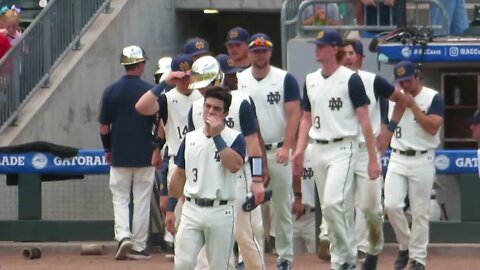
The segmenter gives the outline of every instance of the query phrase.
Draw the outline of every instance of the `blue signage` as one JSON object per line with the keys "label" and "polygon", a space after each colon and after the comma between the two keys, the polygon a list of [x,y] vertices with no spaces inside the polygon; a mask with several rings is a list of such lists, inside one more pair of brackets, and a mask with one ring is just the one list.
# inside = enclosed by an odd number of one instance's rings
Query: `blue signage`
{"label": "blue signage", "polygon": [[[61,158],[48,153],[0,153],[0,174],[25,173],[73,174],[105,174],[109,173],[109,166],[106,161],[102,150],[79,150],[78,156],[69,158]],[[478,174],[478,163],[477,150],[437,150],[435,163],[437,174]],[[381,163],[384,173],[387,169],[390,151],[382,159]]]}
{"label": "blue signage", "polygon": [[378,61],[386,63],[397,62],[405,60],[409,60],[413,62],[480,62],[480,43],[430,43],[424,47],[417,45],[413,45],[397,43],[378,44]]}

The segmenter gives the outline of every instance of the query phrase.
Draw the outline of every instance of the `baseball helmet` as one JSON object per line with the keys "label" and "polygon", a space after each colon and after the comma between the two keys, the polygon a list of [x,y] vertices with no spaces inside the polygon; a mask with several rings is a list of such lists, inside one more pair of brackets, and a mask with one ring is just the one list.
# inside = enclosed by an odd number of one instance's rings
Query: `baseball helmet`
{"label": "baseball helmet", "polygon": [[158,69],[155,73],[155,75],[165,73],[167,73],[171,71],[171,66],[172,58],[170,57],[163,57],[159,59],[158,64]]}
{"label": "baseball helmet", "polygon": [[137,46],[133,45],[123,48],[120,60],[121,65],[131,65],[146,61],[147,57],[146,59],[145,51],[141,48]]}
{"label": "baseball helmet", "polygon": [[192,66],[190,77],[189,89],[200,89],[210,85],[210,84],[218,86],[222,84],[224,76],[223,72],[220,70],[220,66],[218,62],[214,57],[210,56],[203,56],[195,61]]}

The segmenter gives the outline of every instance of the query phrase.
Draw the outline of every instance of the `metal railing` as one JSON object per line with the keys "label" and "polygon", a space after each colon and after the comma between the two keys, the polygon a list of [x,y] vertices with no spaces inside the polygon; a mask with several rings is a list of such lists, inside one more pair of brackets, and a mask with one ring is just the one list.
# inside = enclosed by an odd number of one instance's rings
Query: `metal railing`
{"label": "metal railing", "polygon": [[[314,5],[322,5],[335,4],[339,7],[343,7],[337,24],[327,27],[345,31],[373,31],[378,32],[391,31],[397,28],[393,18],[394,10],[390,7],[389,24],[382,24],[380,16],[379,3],[385,2],[382,0],[376,0],[377,4],[377,12],[376,24],[362,25],[357,23],[356,5],[360,2],[357,0],[285,0],[282,7],[281,14],[281,36],[282,66],[286,69],[287,57],[287,43],[289,39],[296,37],[312,36],[327,25],[319,25],[311,24],[307,25],[303,23],[303,15],[306,10],[310,8],[314,9]],[[442,30],[448,28],[448,16],[446,11],[440,3],[436,0],[407,0],[407,25],[422,25],[429,24],[435,30]],[[422,16],[421,12],[427,12],[433,7],[437,7],[443,15],[441,23],[437,25],[431,25],[431,20]],[[363,7],[363,22],[367,21],[366,13],[366,8]],[[328,21],[330,15],[327,8],[325,12],[325,21]]]}
{"label": "metal railing", "polygon": [[38,88],[48,86],[50,74],[68,52],[72,49],[81,49],[80,39],[86,30],[101,13],[110,11],[110,0],[51,0],[27,29],[19,40],[0,61],[0,133],[13,122],[21,108],[29,98]]}

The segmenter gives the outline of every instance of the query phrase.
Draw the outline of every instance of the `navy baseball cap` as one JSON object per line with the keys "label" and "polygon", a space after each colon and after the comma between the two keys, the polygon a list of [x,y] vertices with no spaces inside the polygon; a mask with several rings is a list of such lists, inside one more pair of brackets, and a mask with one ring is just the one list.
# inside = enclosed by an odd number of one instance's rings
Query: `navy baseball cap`
{"label": "navy baseball cap", "polygon": [[342,38],[338,31],[334,29],[329,29],[327,28],[317,33],[316,39],[315,40],[311,42],[317,45],[324,45],[341,46],[343,42],[342,43]]}
{"label": "navy baseball cap", "polygon": [[206,53],[209,53],[209,44],[205,39],[198,37],[193,37],[195,38],[188,39],[185,45],[184,46],[184,53],[193,56]]}
{"label": "navy baseball cap", "polygon": [[415,76],[416,72],[416,66],[417,65],[412,62],[408,61],[404,61],[400,62],[394,66],[394,74],[395,82],[398,82],[406,80],[411,78]]}
{"label": "navy baseball cap", "polygon": [[359,40],[355,40],[354,43],[354,50],[358,55],[365,56],[364,53],[363,49],[363,45],[361,41]]}
{"label": "navy baseball cap", "polygon": [[473,124],[480,124],[480,109],[477,109],[473,115],[469,120],[470,123]]}
{"label": "navy baseball cap", "polygon": [[235,67],[233,59],[231,59],[228,55],[224,54],[220,54],[216,56],[216,60],[219,62],[220,66],[221,69],[224,74],[234,74],[241,70]]}
{"label": "navy baseball cap", "polygon": [[228,44],[233,44],[238,43],[236,44],[243,43],[248,43],[250,39],[250,34],[248,31],[241,27],[235,27],[228,31],[227,34],[225,45]]}
{"label": "navy baseball cap", "polygon": [[268,35],[263,33],[257,33],[253,35],[252,35],[249,42],[249,46],[248,46],[250,51],[261,50],[267,49],[271,49],[273,48],[273,44],[270,39]]}
{"label": "navy baseball cap", "polygon": [[191,56],[184,53],[179,53],[181,54],[177,54],[172,60],[171,65],[171,70],[174,71],[181,71],[185,72],[190,70],[192,66],[193,62],[192,58]]}

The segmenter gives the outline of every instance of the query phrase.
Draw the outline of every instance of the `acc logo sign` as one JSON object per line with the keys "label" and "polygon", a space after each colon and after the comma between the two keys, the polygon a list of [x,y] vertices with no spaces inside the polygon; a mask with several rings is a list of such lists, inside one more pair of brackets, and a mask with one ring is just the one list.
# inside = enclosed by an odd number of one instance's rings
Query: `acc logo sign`
{"label": "acc logo sign", "polygon": [[442,154],[437,156],[436,155],[435,164],[436,169],[441,170],[441,171],[444,170],[448,169],[448,168],[450,165],[450,160],[448,156]]}
{"label": "acc logo sign", "polygon": [[48,164],[48,159],[44,154],[36,153],[32,158],[32,166],[36,169],[41,169],[45,168]]}
{"label": "acc logo sign", "polygon": [[401,51],[402,56],[406,58],[410,57],[412,53],[411,49],[408,47],[403,47]]}

